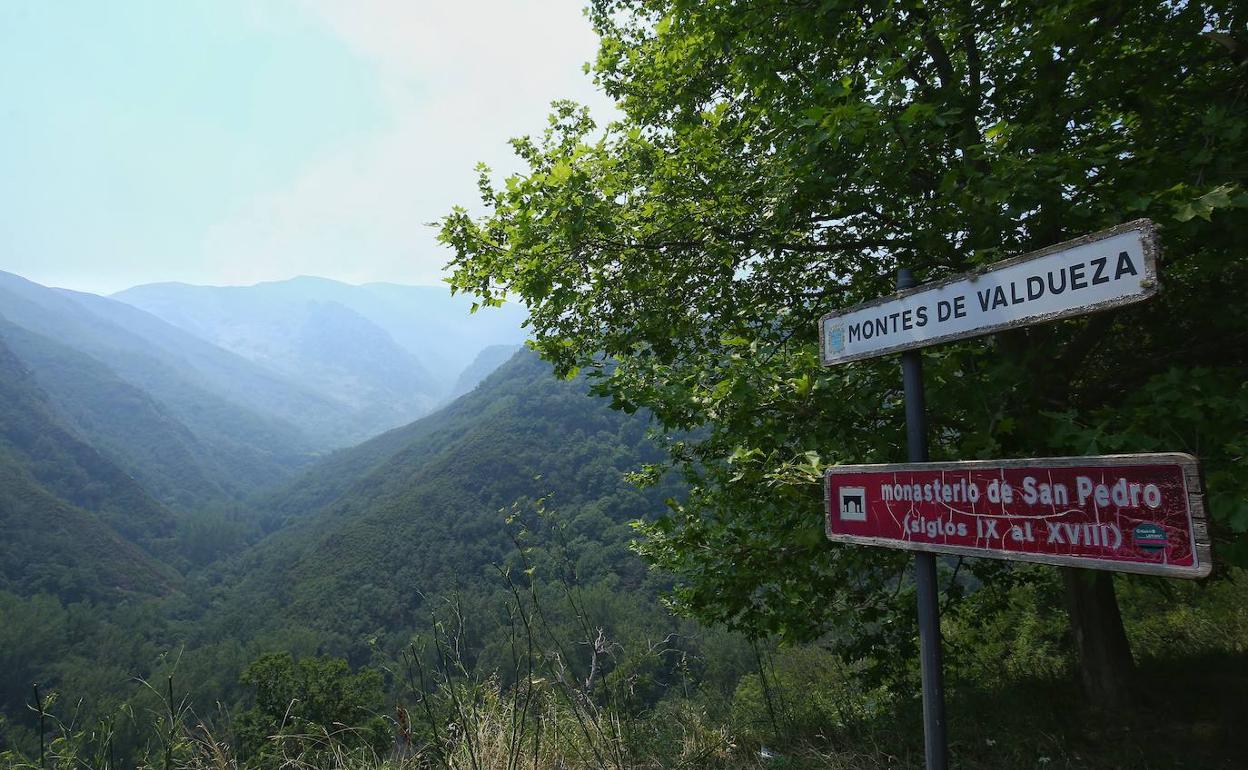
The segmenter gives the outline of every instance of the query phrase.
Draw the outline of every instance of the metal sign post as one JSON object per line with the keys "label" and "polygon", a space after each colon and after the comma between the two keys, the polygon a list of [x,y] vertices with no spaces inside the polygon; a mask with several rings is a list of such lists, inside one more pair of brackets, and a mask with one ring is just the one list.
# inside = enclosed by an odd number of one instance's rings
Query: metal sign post
{"label": "metal sign post", "polygon": [[918,287],[910,269],[898,270],[896,294],[826,314],[820,321],[820,358],[825,367],[901,352],[909,464],[835,467],[826,471],[827,533],[831,541],[915,550],[926,768],[947,770],[948,758],[936,564],[936,554],[969,555],[1192,578],[1207,576],[1211,563],[1199,473],[1195,457],[1174,454],[929,463],[921,349],[927,346],[1102,311],[1147,300],[1158,292],[1157,266],[1159,249],[1152,221],[1138,220],[984,267],[975,271]]}
{"label": "metal sign post", "polygon": [[[916,580],[926,767],[930,770],[945,770],[947,766],[947,743],[937,577],[935,553],[919,552],[914,555]],[[921,353],[917,350],[909,350],[901,355],[906,423],[908,460],[914,464],[928,461],[927,427]],[[916,284],[909,268],[898,272],[897,287],[899,291],[911,288]]]}

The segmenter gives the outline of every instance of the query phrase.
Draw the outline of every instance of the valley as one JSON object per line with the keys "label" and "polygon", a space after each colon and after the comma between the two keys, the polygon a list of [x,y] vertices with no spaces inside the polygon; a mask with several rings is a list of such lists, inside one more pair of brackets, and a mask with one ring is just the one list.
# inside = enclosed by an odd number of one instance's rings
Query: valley
{"label": "valley", "polygon": [[[644,416],[615,411],[588,395],[585,377],[560,381],[536,355],[518,346],[520,324],[496,336],[453,337],[458,320],[431,321],[465,369],[434,378],[382,328],[326,298],[326,282],[294,281],[316,289],[307,297],[289,287],[266,287],[284,298],[270,309],[268,295],[189,318],[195,302],[171,301],[168,321],[117,300],[52,290],[8,275],[0,313],[0,545],[0,753],[29,746],[34,733],[24,718],[33,687],[82,700],[82,718],[109,720],[117,707],[147,703],[151,694],[134,682],[172,679],[200,709],[212,702],[246,704],[245,670],[268,652],[343,659],[354,668],[396,665],[416,639],[439,628],[450,608],[474,617],[472,635],[459,640],[468,659],[486,673],[508,646],[505,628],[491,621],[513,596],[505,573],[551,590],[547,620],[570,640],[591,620],[620,642],[688,633],[693,626],[668,616],[656,603],[664,582],[628,550],[632,519],[657,515],[681,485],[671,480],[642,491],[625,474],[663,456]],[[384,430],[403,413],[381,411],[392,395],[414,384],[427,388],[404,407],[427,416]],[[147,726],[135,719],[117,734],[114,745],[128,755],[140,750]],[[353,376],[307,383],[306,371],[330,363]],[[366,439],[343,447],[352,434]]]}

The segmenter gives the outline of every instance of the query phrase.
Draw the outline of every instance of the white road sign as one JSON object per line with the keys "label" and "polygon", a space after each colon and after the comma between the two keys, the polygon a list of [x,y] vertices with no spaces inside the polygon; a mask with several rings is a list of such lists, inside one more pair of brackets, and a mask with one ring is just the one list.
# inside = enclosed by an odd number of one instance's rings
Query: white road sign
{"label": "white road sign", "polygon": [[1158,247],[1152,221],[1140,220],[991,265],[983,270],[924,285],[822,317],[820,325],[821,360],[827,366],[1107,309],[1144,300],[1158,290],[1156,263]]}

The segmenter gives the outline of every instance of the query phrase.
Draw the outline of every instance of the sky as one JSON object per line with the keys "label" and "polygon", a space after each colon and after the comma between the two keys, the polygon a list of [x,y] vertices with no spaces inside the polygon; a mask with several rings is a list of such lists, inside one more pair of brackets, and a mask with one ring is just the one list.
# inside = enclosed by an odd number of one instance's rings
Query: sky
{"label": "sky", "polygon": [[581,66],[594,58],[597,40],[577,0],[61,0],[0,1],[0,268],[43,284],[105,294],[158,280],[231,286],[312,274],[350,282],[438,283],[451,253],[437,242],[433,223],[457,205],[477,204],[475,165],[484,161],[499,175],[519,168],[506,141],[513,136],[541,133],[551,100],[569,98],[589,105],[596,118],[609,119],[614,111]]}

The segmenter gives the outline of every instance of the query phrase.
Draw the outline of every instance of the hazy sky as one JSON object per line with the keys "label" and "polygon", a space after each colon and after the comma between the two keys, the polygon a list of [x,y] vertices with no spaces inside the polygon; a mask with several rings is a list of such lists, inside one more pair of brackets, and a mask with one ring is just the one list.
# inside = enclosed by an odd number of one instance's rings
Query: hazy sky
{"label": "hazy sky", "polygon": [[45,284],[105,293],[156,280],[237,285],[310,273],[352,282],[436,283],[449,256],[426,225],[457,204],[476,204],[474,164],[482,160],[498,171],[515,168],[506,139],[543,130],[550,100],[569,97],[590,105],[597,116],[610,116],[610,107],[581,69],[595,54],[596,39],[576,0],[109,0],[3,0],[0,4],[0,268]]}

